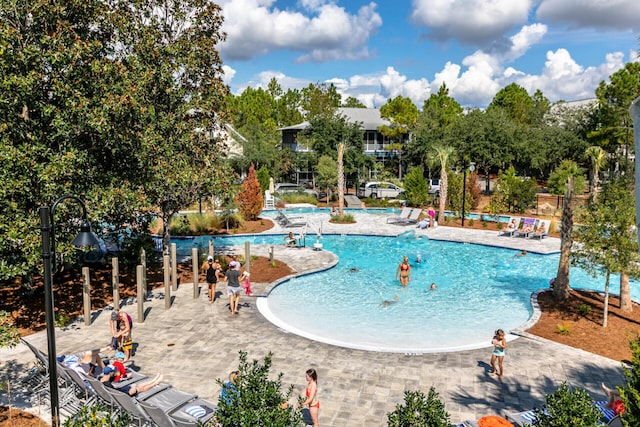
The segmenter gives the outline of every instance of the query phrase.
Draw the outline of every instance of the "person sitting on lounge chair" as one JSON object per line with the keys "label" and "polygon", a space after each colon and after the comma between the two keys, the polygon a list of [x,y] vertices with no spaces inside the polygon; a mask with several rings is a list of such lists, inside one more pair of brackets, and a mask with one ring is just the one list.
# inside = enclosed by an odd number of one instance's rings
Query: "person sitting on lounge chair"
{"label": "person sitting on lounge chair", "polygon": [[520,232],[523,233],[531,233],[533,230],[533,224],[529,223],[531,224],[525,224]]}
{"label": "person sitting on lounge chair", "polygon": [[537,229],[534,233],[534,236],[541,236],[547,233],[546,224],[546,222],[542,221]]}
{"label": "person sitting on lounge chair", "polygon": [[511,218],[511,219],[506,228],[506,231],[509,232],[515,231],[517,228],[517,222],[516,218]]}

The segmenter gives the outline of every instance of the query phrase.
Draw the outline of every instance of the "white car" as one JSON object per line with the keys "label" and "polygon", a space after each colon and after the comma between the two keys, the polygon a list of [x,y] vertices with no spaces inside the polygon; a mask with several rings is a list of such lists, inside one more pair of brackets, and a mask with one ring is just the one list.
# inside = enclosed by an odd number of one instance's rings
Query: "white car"
{"label": "white car", "polygon": [[430,179],[429,182],[428,194],[434,194],[439,195],[440,189],[440,180],[438,179]]}
{"label": "white car", "polygon": [[361,198],[396,198],[404,196],[405,189],[402,188],[392,183],[386,182],[368,182],[361,184],[357,191],[357,196]]}

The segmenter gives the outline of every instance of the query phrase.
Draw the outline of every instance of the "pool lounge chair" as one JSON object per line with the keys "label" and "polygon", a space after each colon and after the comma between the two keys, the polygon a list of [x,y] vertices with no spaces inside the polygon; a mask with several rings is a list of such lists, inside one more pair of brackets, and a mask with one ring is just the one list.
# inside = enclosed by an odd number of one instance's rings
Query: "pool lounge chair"
{"label": "pool lounge chair", "polygon": [[410,214],[408,218],[402,223],[405,224],[416,224],[419,222],[419,218],[422,213],[422,209],[413,209]]}
{"label": "pool lounge chair", "polygon": [[292,216],[286,215],[280,210],[278,210],[278,213],[274,219],[277,223],[283,227],[301,227],[307,225],[308,222],[307,219],[301,216]]}
{"label": "pool lounge chair", "polygon": [[[613,410],[609,408],[607,401],[596,401],[592,403],[602,412],[603,421],[604,425],[611,426],[618,426],[619,419]],[[533,410],[526,411],[512,414],[507,414],[506,418],[516,426],[523,427],[526,425],[532,425],[532,424],[536,417]]]}
{"label": "pool lounge chair", "polygon": [[532,234],[529,236],[533,239],[538,238],[541,240],[546,236],[548,236],[548,233],[550,225],[550,220],[540,220],[536,228]]}
{"label": "pool lounge chair", "polygon": [[536,219],[534,218],[524,218],[522,221],[522,228],[518,229],[517,233],[516,231],[517,236],[524,237],[528,237],[533,234],[535,227]]}
{"label": "pool lounge chair", "polygon": [[412,211],[412,208],[408,207],[404,207],[399,215],[397,216],[387,218],[387,219],[386,223],[391,224],[395,223],[399,223],[407,220]]}
{"label": "pool lounge chair", "polygon": [[501,236],[505,235],[511,237],[515,236],[514,235],[521,225],[522,219],[521,217],[517,217],[511,216],[509,220],[505,229],[500,231],[498,235]]}

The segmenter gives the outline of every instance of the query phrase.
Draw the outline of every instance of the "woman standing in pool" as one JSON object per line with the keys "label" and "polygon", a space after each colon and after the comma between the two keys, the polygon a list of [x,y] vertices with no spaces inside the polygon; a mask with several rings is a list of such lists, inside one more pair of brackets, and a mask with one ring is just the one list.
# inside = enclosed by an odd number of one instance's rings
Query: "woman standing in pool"
{"label": "woman standing in pool", "polygon": [[397,269],[396,274],[396,280],[398,280],[398,275],[400,275],[400,282],[402,286],[408,286],[410,279],[411,271],[411,267],[408,261],[408,256],[405,255],[403,258],[403,262],[400,263]]}
{"label": "woman standing in pool", "polygon": [[[491,365],[493,369],[493,373],[498,375],[499,378],[501,378],[503,374],[503,361],[505,353],[506,346],[506,342],[503,329],[499,329],[495,331],[495,334],[492,340],[492,344],[494,348],[491,358]],[[495,363],[497,359],[498,363],[499,371],[496,369]]]}
{"label": "woman standing in pool", "polygon": [[317,397],[317,373],[315,369],[311,368],[306,371],[306,379],[308,383],[305,390],[305,394],[306,398],[301,404],[303,406],[308,405],[309,410],[314,427],[316,427],[319,425],[318,418],[319,409],[320,405],[319,401]]}

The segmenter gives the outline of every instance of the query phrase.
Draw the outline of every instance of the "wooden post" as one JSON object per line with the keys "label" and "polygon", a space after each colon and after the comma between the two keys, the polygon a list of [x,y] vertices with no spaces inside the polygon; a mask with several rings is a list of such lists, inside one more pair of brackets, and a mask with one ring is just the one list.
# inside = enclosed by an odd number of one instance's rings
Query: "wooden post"
{"label": "wooden post", "polygon": [[272,263],[273,263],[274,259],[274,247],[272,244],[269,248],[269,262]]}
{"label": "wooden post", "polygon": [[140,255],[141,263],[142,267],[143,265],[143,281],[145,300],[148,292],[147,283],[147,262],[146,253],[145,249],[141,249]]}
{"label": "wooden post", "polygon": [[250,273],[251,263],[250,241],[245,241],[245,271]]}
{"label": "wooden post", "polygon": [[213,240],[211,239],[208,244],[208,255],[212,257],[214,257],[214,253],[215,253]]}
{"label": "wooden post", "polygon": [[91,304],[90,289],[91,291],[89,268],[87,267],[82,267],[83,283],[83,304],[85,325],[90,326],[91,324]]}
{"label": "wooden post", "polygon": [[177,248],[176,243],[171,243],[171,256],[172,278],[172,290],[175,291],[177,290],[177,256],[176,251],[177,253]]}
{"label": "wooden post", "polygon": [[117,256],[112,259],[112,282],[113,300],[113,304],[114,310],[118,310],[120,305],[119,296],[119,262]]}
{"label": "wooden post", "polygon": [[144,285],[143,280],[144,274],[143,272],[144,270],[142,265],[138,265],[136,268],[137,288],[137,298],[138,320],[139,324],[144,322]]}
{"label": "wooden post", "polygon": [[164,255],[163,258],[164,285],[165,297],[165,309],[171,308],[171,298],[170,275],[170,259],[169,255]]}
{"label": "wooden post", "polygon": [[198,248],[193,247],[195,248],[192,248],[192,263],[193,285],[193,299],[198,298],[198,271],[199,273],[198,264]]}

